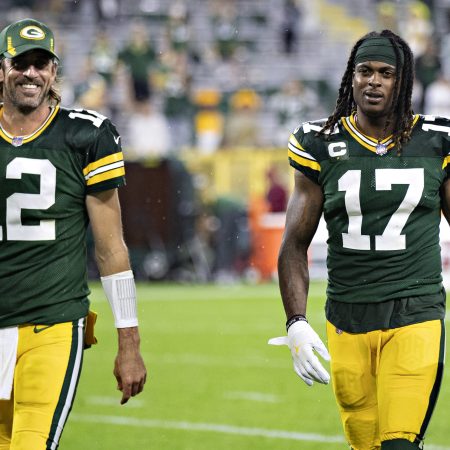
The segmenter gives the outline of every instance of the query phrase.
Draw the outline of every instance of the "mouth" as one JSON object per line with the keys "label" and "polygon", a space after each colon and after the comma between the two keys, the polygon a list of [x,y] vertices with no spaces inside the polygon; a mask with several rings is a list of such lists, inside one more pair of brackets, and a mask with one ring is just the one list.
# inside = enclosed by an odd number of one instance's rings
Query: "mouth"
{"label": "mouth", "polygon": [[18,86],[24,93],[28,94],[33,95],[40,90],[40,86],[38,84],[32,83],[19,83]]}
{"label": "mouth", "polygon": [[375,91],[365,91],[364,94],[364,96],[369,103],[372,104],[377,104],[381,102],[383,100],[384,96],[381,92]]}

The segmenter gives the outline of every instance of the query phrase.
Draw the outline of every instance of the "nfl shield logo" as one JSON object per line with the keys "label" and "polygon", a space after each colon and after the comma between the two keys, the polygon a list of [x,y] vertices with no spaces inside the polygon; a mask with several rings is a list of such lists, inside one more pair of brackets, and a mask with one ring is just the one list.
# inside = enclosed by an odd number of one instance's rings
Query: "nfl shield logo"
{"label": "nfl shield logo", "polygon": [[12,139],[12,145],[16,147],[18,147],[22,145],[23,143],[23,137],[19,136],[17,136]]}

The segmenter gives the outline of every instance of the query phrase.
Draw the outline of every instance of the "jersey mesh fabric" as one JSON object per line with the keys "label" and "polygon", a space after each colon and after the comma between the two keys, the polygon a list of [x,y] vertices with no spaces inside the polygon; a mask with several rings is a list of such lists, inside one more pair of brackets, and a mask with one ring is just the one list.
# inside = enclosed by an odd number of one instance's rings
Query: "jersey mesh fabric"
{"label": "jersey mesh fabric", "polygon": [[329,233],[327,262],[328,276],[327,296],[330,301],[353,304],[381,303],[386,301],[413,297],[428,296],[442,301],[441,293],[442,285],[439,238],[440,210],[440,189],[447,176],[450,145],[449,141],[450,123],[449,119],[426,116],[416,116],[411,139],[402,149],[402,154],[398,156],[395,147],[386,140],[387,154],[381,155],[376,153],[376,141],[358,131],[350,118],[343,118],[334,131],[326,137],[316,132],[323,126],[323,121],[303,124],[291,136],[289,144],[289,159],[292,166],[321,186],[324,194],[324,216]]}
{"label": "jersey mesh fabric", "polygon": [[[86,248],[85,241],[88,218],[85,205],[85,198],[88,193],[118,187],[124,183],[123,161],[117,132],[109,120],[91,111],[74,111],[61,108],[44,131],[28,142],[16,147],[0,135],[0,223],[2,230],[0,245],[0,327],[29,323],[50,324],[75,320],[87,314],[89,304],[86,265]],[[88,186],[86,176],[86,168],[106,159],[107,164],[99,166],[103,174]],[[108,176],[108,157],[117,160]]]}

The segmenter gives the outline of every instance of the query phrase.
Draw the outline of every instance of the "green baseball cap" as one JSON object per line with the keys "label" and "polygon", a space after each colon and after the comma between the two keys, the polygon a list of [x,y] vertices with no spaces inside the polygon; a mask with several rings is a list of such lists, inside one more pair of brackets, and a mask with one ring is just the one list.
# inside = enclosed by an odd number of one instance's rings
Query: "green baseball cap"
{"label": "green baseball cap", "polygon": [[52,31],[44,24],[36,20],[27,18],[14,22],[3,29],[0,34],[0,56],[8,58],[13,58],[30,50],[37,49],[45,50],[57,58],[58,57],[54,50],[54,36]]}

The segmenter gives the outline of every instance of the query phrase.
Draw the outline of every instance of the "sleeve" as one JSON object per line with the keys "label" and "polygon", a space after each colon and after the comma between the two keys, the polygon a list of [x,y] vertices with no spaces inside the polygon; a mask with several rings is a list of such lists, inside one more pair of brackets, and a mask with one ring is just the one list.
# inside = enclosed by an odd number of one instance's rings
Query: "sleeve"
{"label": "sleeve", "polygon": [[116,188],[125,184],[125,174],[123,154],[120,141],[121,138],[114,126],[108,119],[105,119],[102,124],[89,149],[88,156],[83,172],[86,184],[86,192],[91,193]]}
{"label": "sleeve", "polygon": [[450,176],[450,142],[446,139],[444,139],[444,146],[443,153],[444,151],[442,168],[444,171],[445,175],[445,179],[448,179]]}
{"label": "sleeve", "polygon": [[290,135],[288,146],[288,156],[290,165],[301,172],[315,183],[319,184],[319,176],[321,168],[319,163],[316,158],[312,154],[313,152],[312,145],[308,145],[302,125]]}
{"label": "sleeve", "polygon": [[[440,131],[441,139],[442,162],[442,169],[444,172],[445,179],[449,179],[450,175],[450,118],[441,116],[442,117],[436,117],[429,123],[424,124],[428,127],[427,130],[433,130]],[[425,116],[429,118],[431,116]]]}

